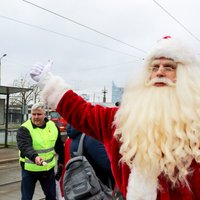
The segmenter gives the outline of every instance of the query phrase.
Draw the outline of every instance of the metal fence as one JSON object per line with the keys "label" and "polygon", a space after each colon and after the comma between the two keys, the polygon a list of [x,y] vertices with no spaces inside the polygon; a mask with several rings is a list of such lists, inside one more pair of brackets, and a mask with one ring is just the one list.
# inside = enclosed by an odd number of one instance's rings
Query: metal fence
{"label": "metal fence", "polygon": [[7,140],[6,142],[6,134],[5,129],[1,129],[0,132],[0,146],[5,146],[6,143],[8,146],[17,146],[16,138],[17,130],[18,129],[8,129]]}

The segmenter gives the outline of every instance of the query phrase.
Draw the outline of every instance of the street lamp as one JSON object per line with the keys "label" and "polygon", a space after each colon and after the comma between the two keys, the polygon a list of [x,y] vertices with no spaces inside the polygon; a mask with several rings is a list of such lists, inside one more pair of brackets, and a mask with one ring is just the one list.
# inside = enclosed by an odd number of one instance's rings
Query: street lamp
{"label": "street lamp", "polygon": [[7,54],[3,54],[0,58],[0,87],[1,85],[1,61],[3,57],[7,56]]}

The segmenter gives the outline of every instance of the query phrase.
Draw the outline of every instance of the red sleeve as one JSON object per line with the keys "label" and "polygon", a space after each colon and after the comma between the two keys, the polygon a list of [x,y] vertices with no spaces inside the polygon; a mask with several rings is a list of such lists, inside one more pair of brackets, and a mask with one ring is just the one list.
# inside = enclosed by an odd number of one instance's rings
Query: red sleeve
{"label": "red sleeve", "polygon": [[93,105],[89,102],[87,102],[80,96],[79,96],[71,90],[68,90],[64,95],[60,101],[57,107],[57,110],[65,119],[70,124],[75,128],[93,137],[98,140],[102,141],[104,144],[111,140],[114,132],[113,130],[114,130],[113,124],[114,116],[118,108],[116,107],[106,107],[99,105]]}

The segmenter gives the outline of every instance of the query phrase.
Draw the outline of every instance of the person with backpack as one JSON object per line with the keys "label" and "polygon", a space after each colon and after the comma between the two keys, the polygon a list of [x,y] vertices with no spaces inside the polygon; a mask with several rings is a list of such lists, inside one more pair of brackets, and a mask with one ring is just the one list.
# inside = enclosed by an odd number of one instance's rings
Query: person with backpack
{"label": "person with backpack", "polygon": [[[87,159],[93,168],[97,176],[101,181],[103,184],[112,189],[114,188],[115,184],[114,178],[112,174],[110,163],[107,153],[103,144],[97,140],[89,136],[85,135],[84,141],[83,144],[83,154]],[[82,133],[82,132],[76,129],[68,123],[67,128],[67,134],[70,139],[71,139],[70,150],[70,157],[74,157],[75,152],[77,152],[78,147]]]}
{"label": "person with backpack", "polygon": [[106,152],[103,144],[96,140],[75,129],[75,128],[68,124],[66,129],[68,137],[65,142],[65,167],[63,171],[60,184],[63,197],[67,200],[75,200],[73,199],[82,200],[97,200],[95,199],[104,200],[124,200],[123,196],[120,192],[115,184],[110,165],[110,162]]}

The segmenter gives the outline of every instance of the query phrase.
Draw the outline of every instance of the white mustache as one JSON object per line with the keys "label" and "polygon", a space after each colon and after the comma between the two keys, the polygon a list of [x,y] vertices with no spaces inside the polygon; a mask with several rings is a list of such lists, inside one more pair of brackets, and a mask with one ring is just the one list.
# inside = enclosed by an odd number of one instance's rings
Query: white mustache
{"label": "white mustache", "polygon": [[172,87],[176,86],[176,83],[173,82],[169,79],[164,77],[158,78],[160,77],[156,77],[152,79],[147,82],[146,81],[146,86],[151,86],[155,84],[156,83],[163,83],[167,85],[167,86],[171,86]]}

